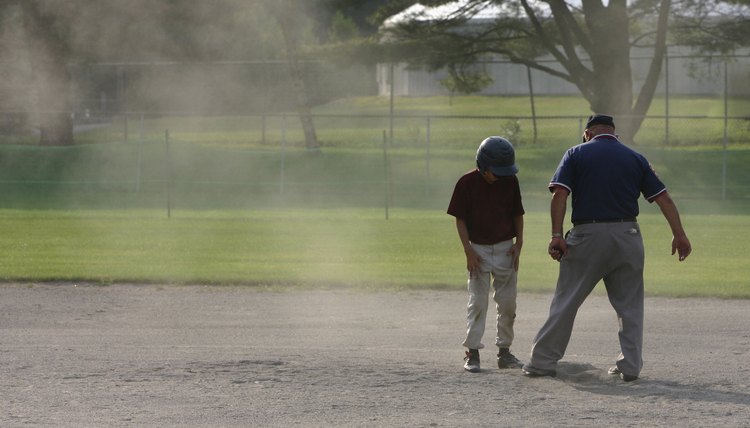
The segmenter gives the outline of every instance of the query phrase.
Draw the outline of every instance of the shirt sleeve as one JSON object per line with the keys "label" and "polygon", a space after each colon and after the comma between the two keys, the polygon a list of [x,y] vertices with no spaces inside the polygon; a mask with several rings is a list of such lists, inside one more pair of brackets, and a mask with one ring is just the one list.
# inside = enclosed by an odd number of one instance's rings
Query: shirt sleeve
{"label": "shirt sleeve", "polygon": [[667,190],[665,184],[659,179],[650,163],[645,158],[641,157],[642,167],[644,171],[644,175],[641,190],[644,197],[648,202],[652,202],[659,195]]}
{"label": "shirt sleeve", "polygon": [[523,206],[519,180],[514,175],[514,190],[515,194],[514,213],[513,213],[515,217],[521,216],[525,214],[525,211]]}
{"label": "shirt sleeve", "polygon": [[456,183],[448,208],[447,213],[452,216],[462,219],[466,219],[468,216],[468,195],[465,189],[464,179],[462,178]]}
{"label": "shirt sleeve", "polygon": [[573,181],[574,171],[572,151],[568,150],[563,157],[551,179],[548,187],[551,193],[555,187],[560,186],[566,188],[568,192],[572,192],[574,185]]}

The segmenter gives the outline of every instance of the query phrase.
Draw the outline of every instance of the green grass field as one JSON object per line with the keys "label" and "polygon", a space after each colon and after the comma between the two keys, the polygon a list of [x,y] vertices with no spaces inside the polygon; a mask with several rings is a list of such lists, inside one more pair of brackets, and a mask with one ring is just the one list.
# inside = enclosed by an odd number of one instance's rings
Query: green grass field
{"label": "green grass field", "polygon": [[[290,286],[353,287],[360,289],[464,288],[464,260],[451,217],[444,213],[455,179],[474,166],[474,155],[480,139],[507,125],[505,121],[442,119],[431,121],[429,147],[424,119],[396,122],[395,143],[388,147],[388,162],[384,160],[382,131],[388,123],[381,118],[343,119],[335,116],[317,123],[323,146],[319,153],[303,150],[294,122],[288,122],[288,145],[280,147],[277,126],[269,118],[266,143],[259,140],[259,122],[244,118],[163,118],[143,121],[143,139],[118,140],[119,123],[79,135],[82,145],[59,148],[42,148],[19,143],[0,145],[0,243],[5,250],[0,258],[0,280],[12,281],[151,282],[237,284],[282,288]],[[738,134],[725,151],[713,132],[704,143],[660,145],[654,142],[636,147],[648,157],[676,199],[695,252],[682,264],[670,255],[669,229],[655,206],[641,202],[641,221],[647,249],[647,293],[654,295],[750,298],[750,285],[741,259],[750,233],[750,141]],[[526,125],[522,125],[516,152],[526,210],[526,238],[519,285],[525,291],[552,291],[558,266],[545,254],[549,231],[547,182],[565,149],[579,138],[577,121],[551,119],[540,122],[540,143],[530,145]],[[399,100],[399,111],[437,114],[496,114],[523,109],[524,98],[456,97],[450,104],[446,98]],[[317,108],[319,114],[350,112],[381,114],[386,106],[382,99],[356,99]],[[551,116],[572,111],[585,113],[585,107],[573,98],[538,99],[537,111]],[[716,107],[717,99],[702,99],[679,108],[685,114]],[[171,130],[168,156],[164,130]],[[749,108],[739,100],[735,110]]]}
{"label": "green grass field", "polygon": [[[391,219],[385,220],[380,209],[338,209],[334,210],[277,210],[202,212],[182,212],[168,220],[160,212],[52,211],[35,212],[6,210],[0,212],[0,244],[4,250],[0,267],[0,279],[7,281],[80,281],[107,284],[114,282],[244,284],[282,289],[293,286],[350,287],[361,289],[463,288],[465,284],[465,262],[451,217],[436,210],[395,210]],[[750,298],[742,248],[750,237],[745,216],[695,214],[685,216],[684,221],[693,243],[694,253],[681,264],[670,253],[670,235],[664,219],[650,207],[640,218],[647,254],[647,290],[650,295],[734,297]],[[554,287],[558,264],[546,255],[548,219],[545,213],[533,212],[526,216],[526,238],[522,259],[519,288],[524,291],[551,291]]]}

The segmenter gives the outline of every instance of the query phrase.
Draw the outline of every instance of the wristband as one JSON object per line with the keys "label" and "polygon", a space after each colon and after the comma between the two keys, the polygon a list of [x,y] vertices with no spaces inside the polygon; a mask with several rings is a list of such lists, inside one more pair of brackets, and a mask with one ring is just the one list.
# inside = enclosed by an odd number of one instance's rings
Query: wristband
{"label": "wristband", "polygon": [[562,238],[562,233],[554,232],[552,234],[553,239],[554,238]]}

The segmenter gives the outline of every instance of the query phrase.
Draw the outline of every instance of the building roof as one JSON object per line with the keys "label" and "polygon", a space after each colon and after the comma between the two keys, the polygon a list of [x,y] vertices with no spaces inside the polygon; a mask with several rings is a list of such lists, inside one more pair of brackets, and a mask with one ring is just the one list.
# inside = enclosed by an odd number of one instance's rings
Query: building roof
{"label": "building roof", "polygon": [[465,17],[474,22],[478,22],[494,20],[503,15],[517,14],[508,7],[486,2],[484,7],[470,8],[472,9],[466,10],[466,0],[458,0],[444,5],[430,7],[417,3],[396,14],[391,16],[384,21],[383,27],[388,28],[405,22],[414,21],[430,21],[444,19]]}

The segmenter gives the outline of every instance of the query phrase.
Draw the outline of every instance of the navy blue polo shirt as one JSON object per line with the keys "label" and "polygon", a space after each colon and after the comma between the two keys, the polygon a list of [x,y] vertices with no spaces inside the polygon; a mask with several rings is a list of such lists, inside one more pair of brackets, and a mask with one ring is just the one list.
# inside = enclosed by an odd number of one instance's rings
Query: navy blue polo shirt
{"label": "navy blue polo shirt", "polygon": [[666,191],[666,187],[657,176],[645,157],[619,142],[614,135],[602,134],[588,142],[570,148],[564,155],[549,184],[550,192],[557,186],[565,187],[572,194],[572,213],[571,218],[573,222],[592,220],[609,220],[638,217],[639,212],[638,199],[641,193],[647,201],[651,202],[660,194]]}

